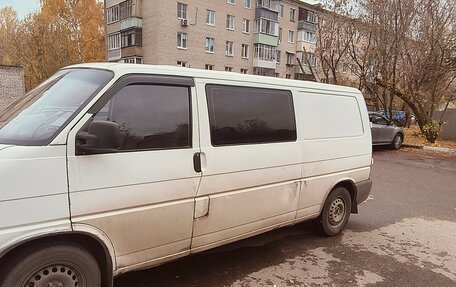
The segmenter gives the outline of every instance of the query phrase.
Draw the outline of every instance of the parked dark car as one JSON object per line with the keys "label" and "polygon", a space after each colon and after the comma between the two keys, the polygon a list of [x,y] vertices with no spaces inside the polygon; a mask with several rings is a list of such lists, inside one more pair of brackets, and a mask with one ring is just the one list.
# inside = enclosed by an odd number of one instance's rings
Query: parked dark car
{"label": "parked dark car", "polygon": [[371,132],[372,130],[372,141],[373,145],[390,145],[394,149],[399,149],[402,145],[404,138],[404,133],[402,129],[394,124],[394,122],[389,120],[381,114],[374,112],[369,112],[369,119],[372,125]]}

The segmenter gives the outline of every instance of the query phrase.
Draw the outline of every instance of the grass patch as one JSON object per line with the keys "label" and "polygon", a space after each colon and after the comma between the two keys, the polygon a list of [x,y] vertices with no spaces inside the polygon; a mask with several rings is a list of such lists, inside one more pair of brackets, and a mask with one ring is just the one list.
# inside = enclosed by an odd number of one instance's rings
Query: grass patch
{"label": "grass patch", "polygon": [[419,128],[418,125],[412,125],[408,128],[403,128],[405,135],[404,144],[422,146],[442,147],[445,148],[456,149],[456,140],[445,140],[437,139],[435,143],[434,144],[428,143],[423,135],[422,136]]}

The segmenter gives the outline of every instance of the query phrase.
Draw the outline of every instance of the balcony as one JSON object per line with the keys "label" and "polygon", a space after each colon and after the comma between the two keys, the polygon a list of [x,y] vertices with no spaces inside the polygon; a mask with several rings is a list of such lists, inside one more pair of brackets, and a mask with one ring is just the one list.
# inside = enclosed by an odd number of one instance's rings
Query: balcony
{"label": "balcony", "polygon": [[266,60],[258,58],[254,58],[253,61],[253,67],[258,68],[274,69],[275,70],[277,63],[275,60],[271,61],[272,60]]}
{"label": "balcony", "polygon": [[123,30],[124,30],[132,28],[142,28],[142,19],[137,17],[133,17],[129,18],[122,20],[120,25],[121,25],[120,29]]}
{"label": "balcony", "polygon": [[120,48],[118,49],[109,50],[108,52],[108,61],[116,61],[121,59],[121,49]]}
{"label": "balcony", "polygon": [[280,10],[279,0],[258,0],[257,3],[257,7],[259,7],[273,11],[278,13]]}
{"label": "balcony", "polygon": [[254,44],[263,44],[276,47],[278,46],[278,36],[269,35],[261,33],[255,33],[254,38]]}

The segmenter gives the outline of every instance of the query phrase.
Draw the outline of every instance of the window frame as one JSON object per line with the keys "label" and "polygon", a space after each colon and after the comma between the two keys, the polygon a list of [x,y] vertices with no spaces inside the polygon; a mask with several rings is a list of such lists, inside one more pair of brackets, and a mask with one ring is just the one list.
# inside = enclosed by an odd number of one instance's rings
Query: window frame
{"label": "window frame", "polygon": [[248,44],[242,44],[241,47],[241,58],[244,59],[249,59],[250,49],[248,48],[250,48]]}
{"label": "window frame", "polygon": [[[247,9],[251,9],[251,0],[243,0],[243,7]],[[249,5],[247,7],[246,5],[247,1]]]}
{"label": "window frame", "polygon": [[250,25],[251,27],[250,22],[250,20],[245,18],[243,18],[243,25],[242,32],[246,34],[250,34],[250,29],[251,31]]}
{"label": "window frame", "polygon": [[225,55],[229,57],[234,57],[234,42],[232,41],[228,41],[227,39],[226,44],[226,48]]}
{"label": "window frame", "polygon": [[[136,85],[162,86],[181,87],[185,87],[188,89],[189,109],[189,147],[164,148],[152,148],[146,149],[124,150],[119,150],[115,153],[139,152],[144,151],[170,150],[185,149],[193,149],[193,129],[194,123],[193,118],[194,116],[192,98],[193,100],[192,88],[195,87],[194,79],[189,77],[175,76],[168,76],[148,74],[128,74],[123,76],[105,93],[97,100],[95,104],[90,107],[87,113],[92,115],[90,119],[86,122],[79,132],[84,131],[93,120],[95,115],[121,90],[127,86]],[[77,151],[75,155],[86,155]],[[100,154],[109,154],[107,152]]]}
{"label": "window frame", "polygon": [[[288,43],[295,43],[295,31],[293,30],[288,30],[288,34],[287,39]],[[290,39],[290,34],[292,37],[292,39]]]}
{"label": "window frame", "polygon": [[181,32],[177,32],[177,48],[180,49],[187,49],[188,36],[187,33]]}
{"label": "window frame", "polygon": [[226,29],[230,31],[234,31],[235,29],[235,16],[233,15],[227,14]]}
{"label": "window frame", "polygon": [[290,8],[289,17],[290,15],[290,20],[291,22],[295,22],[296,20],[296,9],[294,8]]}
{"label": "window frame", "polygon": [[[208,9],[206,9],[206,25],[211,26],[215,26],[216,22],[216,11]],[[211,16],[212,14],[212,18]]]}
{"label": "window frame", "polygon": [[[177,19],[181,20],[182,19],[187,19],[188,8],[188,4],[183,3],[179,2],[177,2]],[[180,7],[178,6],[181,6],[181,8],[186,8],[184,9],[179,9]]]}
{"label": "window frame", "polygon": [[[206,53],[210,53],[211,54],[215,53],[215,38],[210,37],[206,37],[206,41],[205,48]],[[210,49],[212,46],[212,50]],[[209,47],[209,51],[208,49]]]}

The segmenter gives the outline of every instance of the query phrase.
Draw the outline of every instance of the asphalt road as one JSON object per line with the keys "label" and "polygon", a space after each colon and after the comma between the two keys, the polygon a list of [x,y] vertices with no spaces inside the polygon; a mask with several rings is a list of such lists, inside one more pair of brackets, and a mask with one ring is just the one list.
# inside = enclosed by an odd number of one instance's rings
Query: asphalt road
{"label": "asphalt road", "polygon": [[393,151],[377,148],[374,152],[374,167],[372,176],[374,183],[370,198],[360,206],[360,214],[352,215],[345,231],[339,237],[325,238],[318,235],[311,224],[306,223],[280,229],[261,235],[151,269],[127,274],[115,279],[115,287],[238,286],[427,286],[456,286],[456,156],[447,156],[410,150]]}

